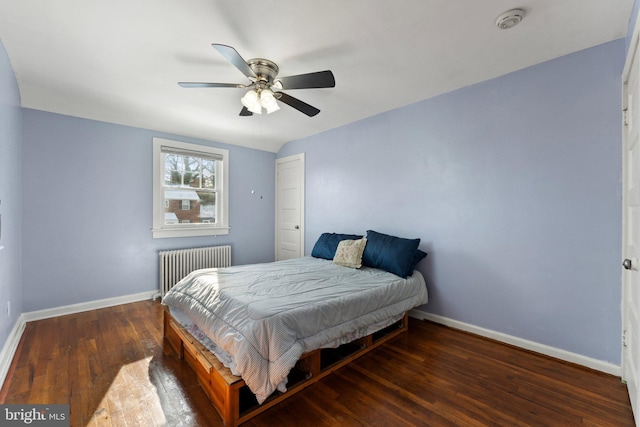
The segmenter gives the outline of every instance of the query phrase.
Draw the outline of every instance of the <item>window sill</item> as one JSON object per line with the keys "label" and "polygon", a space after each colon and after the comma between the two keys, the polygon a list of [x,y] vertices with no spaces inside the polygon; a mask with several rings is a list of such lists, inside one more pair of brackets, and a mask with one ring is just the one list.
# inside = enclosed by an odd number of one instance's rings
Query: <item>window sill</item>
{"label": "window sill", "polygon": [[164,229],[152,229],[153,238],[191,237],[200,236],[223,235],[229,234],[230,227],[193,227],[187,228],[172,229],[168,228]]}

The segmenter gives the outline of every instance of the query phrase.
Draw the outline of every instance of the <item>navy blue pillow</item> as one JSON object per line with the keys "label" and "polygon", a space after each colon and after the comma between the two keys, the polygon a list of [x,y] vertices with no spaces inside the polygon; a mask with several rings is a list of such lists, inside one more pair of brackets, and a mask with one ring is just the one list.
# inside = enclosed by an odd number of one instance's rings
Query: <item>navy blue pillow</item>
{"label": "navy blue pillow", "polygon": [[415,270],[416,265],[424,258],[428,255],[424,252],[419,249],[417,249],[413,256],[411,270]]}
{"label": "navy blue pillow", "polygon": [[381,269],[399,276],[405,279],[412,274],[416,263],[414,260],[420,239],[407,239],[388,235],[369,230],[367,232],[367,242],[364,252],[362,261],[364,265]]}
{"label": "navy blue pillow", "polygon": [[318,239],[312,250],[311,256],[324,259],[333,260],[336,250],[341,240],[357,240],[362,238],[362,235],[343,234],[331,233],[323,233]]}

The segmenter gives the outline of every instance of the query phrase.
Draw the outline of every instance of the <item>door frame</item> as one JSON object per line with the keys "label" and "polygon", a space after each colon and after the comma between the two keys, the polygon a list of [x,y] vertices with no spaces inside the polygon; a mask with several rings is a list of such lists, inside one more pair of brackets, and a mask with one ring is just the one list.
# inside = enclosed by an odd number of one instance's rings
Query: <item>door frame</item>
{"label": "door frame", "polygon": [[[633,116],[640,117],[639,111],[628,111],[630,105],[629,101],[628,84],[631,70],[635,56],[640,54],[638,50],[639,46],[640,28],[640,14],[637,15],[635,24],[631,40],[626,53],[625,63],[621,78],[622,94],[622,100],[621,104],[623,117],[621,121],[622,135],[622,159],[622,174],[621,178],[622,188],[622,227],[621,231],[622,235],[622,258],[627,257],[627,233],[629,225],[629,221],[627,209],[628,194],[628,164],[629,158],[628,147],[629,141],[627,127],[640,125],[640,120],[636,121]],[[626,380],[630,374],[629,360],[627,360],[627,352],[625,348],[627,345],[628,335],[626,330],[627,324],[627,319],[629,315],[626,302],[627,298],[626,284],[629,279],[623,271],[621,274],[621,330],[622,334],[621,341],[621,378],[623,382],[627,382]],[[635,402],[632,402],[632,410],[634,411],[634,417],[638,419],[640,414],[635,413],[639,408],[636,408]],[[636,362],[636,370],[639,365]],[[633,70],[638,73],[640,70]]]}
{"label": "door frame", "polygon": [[305,154],[303,153],[292,155],[276,159],[275,170],[275,242],[275,257],[277,261],[280,241],[279,231],[278,227],[279,221],[279,205],[278,170],[279,166],[284,163],[296,160],[300,160],[301,164],[300,191],[300,238],[299,242],[300,248],[300,254],[305,255],[305,183],[305,172],[306,168],[305,163]]}

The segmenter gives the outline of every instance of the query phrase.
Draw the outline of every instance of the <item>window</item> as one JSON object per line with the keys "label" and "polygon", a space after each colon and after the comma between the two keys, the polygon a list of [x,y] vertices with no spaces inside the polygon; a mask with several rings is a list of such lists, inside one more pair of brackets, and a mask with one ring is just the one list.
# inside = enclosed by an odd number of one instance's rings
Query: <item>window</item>
{"label": "window", "polygon": [[153,238],[195,236],[228,234],[228,165],[229,157],[228,150],[157,138],[153,138]]}

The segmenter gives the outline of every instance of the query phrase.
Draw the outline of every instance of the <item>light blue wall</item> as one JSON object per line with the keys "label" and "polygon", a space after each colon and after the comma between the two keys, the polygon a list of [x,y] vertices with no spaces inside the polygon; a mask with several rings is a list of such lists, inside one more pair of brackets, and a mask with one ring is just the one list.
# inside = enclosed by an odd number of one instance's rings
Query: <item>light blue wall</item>
{"label": "light blue wall", "polygon": [[[23,162],[22,185],[24,201],[23,218],[24,312],[150,291],[158,288],[158,251],[165,249],[226,244],[231,243],[233,264],[274,261],[275,183],[275,153],[191,139],[140,129],[26,109],[23,113]],[[155,136],[230,149],[230,232],[229,236],[162,239],[152,239],[152,140]]]}
{"label": "light blue wall", "polygon": [[[4,47],[0,41],[0,213],[2,217],[2,234],[0,240],[0,246],[5,246],[0,252],[0,350],[3,347],[22,310],[21,236],[21,208],[22,198],[20,182],[21,168],[21,119],[20,96],[15,76]],[[11,302],[11,315],[7,316],[7,301]]]}
{"label": "light blue wall", "polygon": [[640,2],[635,0],[634,3],[628,25],[626,39],[626,46],[628,51],[632,37],[636,22],[639,8],[640,8]]}
{"label": "light blue wall", "polygon": [[364,233],[368,229],[410,238],[422,238],[421,248],[430,254],[418,267],[426,276],[430,298],[425,311],[619,365],[620,361],[621,301],[621,76],[625,53],[625,40],[621,39],[285,145],[277,157],[304,152],[306,161],[306,254],[322,232]]}

